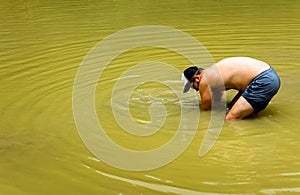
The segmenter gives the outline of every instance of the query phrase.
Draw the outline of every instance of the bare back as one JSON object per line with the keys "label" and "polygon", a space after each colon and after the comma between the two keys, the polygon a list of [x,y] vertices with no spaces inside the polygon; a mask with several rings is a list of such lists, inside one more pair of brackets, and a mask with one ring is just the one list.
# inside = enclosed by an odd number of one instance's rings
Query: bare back
{"label": "bare back", "polygon": [[235,89],[240,91],[244,91],[245,89],[252,80],[259,74],[270,67],[267,63],[252,58],[246,57],[231,57],[220,61],[206,70],[206,74],[205,75],[206,79],[211,80],[216,80],[216,78],[212,78],[212,75],[217,75],[214,73],[218,72],[219,77],[221,77],[226,89]]}

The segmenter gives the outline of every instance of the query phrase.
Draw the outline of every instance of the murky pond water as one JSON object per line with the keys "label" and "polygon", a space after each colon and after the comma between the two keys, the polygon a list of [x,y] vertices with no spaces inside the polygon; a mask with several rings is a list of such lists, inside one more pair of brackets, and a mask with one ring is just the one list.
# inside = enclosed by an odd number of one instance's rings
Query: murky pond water
{"label": "murky pond water", "polygon": [[[270,1],[205,0],[184,2],[174,1],[156,1],[152,2],[120,1],[2,1],[0,7],[0,44],[0,94],[0,194],[7,194],[167,194],[291,194],[300,193],[300,153],[299,118],[300,106],[298,102],[300,95],[299,85],[300,61],[300,1],[292,0]],[[224,122],[221,134],[210,152],[201,158],[198,154],[199,148],[211,119],[211,112],[201,112],[195,136],[185,151],[173,161],[159,168],[146,171],[128,171],[108,165],[89,151],[78,133],[73,114],[72,104],[73,86],[79,68],[88,52],[100,41],[112,34],[121,30],[142,25],[160,25],[173,27],[190,35],[203,44],[215,61],[232,56],[248,56],[260,59],[272,65],[281,78],[282,83],[280,91],[273,99],[268,107],[256,117],[236,122]],[[189,65],[189,60],[173,51],[148,45],[124,52],[108,64],[97,84],[95,96],[95,109],[100,123],[108,136],[122,147],[138,151],[150,150],[162,146],[172,138],[178,129],[182,103],[171,89],[158,82],[148,82],[137,86],[127,101],[122,101],[122,94],[128,92],[126,87],[121,88],[116,98],[121,99],[116,108],[130,110],[132,123],[141,124],[148,124],[151,119],[148,111],[164,104],[165,112],[159,113],[158,118],[165,116],[165,122],[155,134],[141,137],[131,135],[121,128],[115,117],[111,103],[113,89],[122,74],[137,64],[153,61],[169,64],[181,71]],[[197,105],[191,105],[186,99],[185,103],[192,110],[197,109]],[[235,93],[230,91],[226,94],[229,100]],[[182,44],[178,39],[174,38],[174,43]],[[177,90],[182,91],[182,85],[178,84]],[[165,158],[163,154],[154,158],[161,159]],[[148,66],[145,71],[154,74]],[[111,154],[108,147],[106,155]],[[194,98],[199,95],[191,93]],[[183,136],[182,143],[187,142]]]}

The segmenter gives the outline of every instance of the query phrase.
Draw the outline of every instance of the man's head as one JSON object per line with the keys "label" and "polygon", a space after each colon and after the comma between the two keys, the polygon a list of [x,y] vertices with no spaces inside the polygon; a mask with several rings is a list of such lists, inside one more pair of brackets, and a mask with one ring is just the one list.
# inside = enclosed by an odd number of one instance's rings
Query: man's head
{"label": "man's head", "polygon": [[[193,82],[195,82],[195,77],[196,75],[200,75],[203,70],[202,68],[199,68],[195,66],[191,66],[193,67],[190,67],[184,70],[184,73],[182,75],[182,80],[184,83],[184,88],[183,93],[184,93],[188,92],[191,87],[198,91],[199,89],[193,87]],[[199,85],[199,83],[201,81],[197,81]]]}

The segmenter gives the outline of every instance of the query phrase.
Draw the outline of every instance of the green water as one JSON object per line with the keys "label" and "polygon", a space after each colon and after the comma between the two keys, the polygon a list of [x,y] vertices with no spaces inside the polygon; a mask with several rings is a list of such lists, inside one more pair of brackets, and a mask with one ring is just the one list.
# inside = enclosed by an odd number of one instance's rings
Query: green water
{"label": "green water", "polygon": [[[0,194],[174,194],[295,194],[300,193],[300,153],[299,118],[300,107],[298,100],[300,93],[299,87],[300,37],[300,1],[292,0],[272,1],[268,0],[258,1],[253,0],[241,1],[234,0],[174,1],[79,1],[2,1],[0,5],[0,63]],[[160,25],[169,26],[189,34],[204,45],[215,61],[232,56],[247,56],[260,59],[272,65],[281,78],[282,83],[280,91],[273,99],[268,107],[256,117],[236,122],[225,122],[221,134],[212,149],[207,155],[200,157],[198,152],[210,119],[210,112],[202,112],[196,134],[186,151],[174,161],[154,170],[135,172],[118,169],[105,163],[92,154],[87,148],[78,133],[73,115],[72,102],[73,84],[80,65],[87,54],[99,41],[112,34],[124,29],[141,25]],[[115,59],[108,65],[103,78],[99,80],[95,97],[96,112],[103,127],[112,140],[127,148],[134,150],[147,150],[158,147],[170,140],[177,129],[180,116],[180,102],[168,88],[158,83],[147,83],[137,87],[129,102],[132,119],[138,123],[144,123],[150,120],[148,109],[151,104],[158,101],[164,103],[168,112],[166,123],[159,132],[152,136],[144,137],[132,136],[121,130],[114,118],[110,102],[112,90],[117,78],[126,70],[138,63],[155,60],[170,64],[181,71],[188,66],[188,60],[179,55],[161,48],[143,47],[126,52]],[[234,92],[227,92],[227,99],[233,98]]]}

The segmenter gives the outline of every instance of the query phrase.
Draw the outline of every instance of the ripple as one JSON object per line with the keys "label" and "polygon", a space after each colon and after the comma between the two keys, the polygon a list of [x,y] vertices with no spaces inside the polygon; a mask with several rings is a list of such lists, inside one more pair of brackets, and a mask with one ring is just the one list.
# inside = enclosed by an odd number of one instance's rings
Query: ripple
{"label": "ripple", "polygon": [[[171,186],[167,185],[150,183],[136,180],[125,178],[113,175],[97,170],[95,171],[100,174],[109,178],[117,180],[139,186],[156,191],[166,193],[184,194],[195,195],[221,195],[221,193],[209,193],[205,192],[195,191],[188,189]],[[160,181],[160,180],[158,177],[157,179]],[[151,178],[153,178],[152,175]]]}

